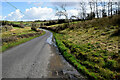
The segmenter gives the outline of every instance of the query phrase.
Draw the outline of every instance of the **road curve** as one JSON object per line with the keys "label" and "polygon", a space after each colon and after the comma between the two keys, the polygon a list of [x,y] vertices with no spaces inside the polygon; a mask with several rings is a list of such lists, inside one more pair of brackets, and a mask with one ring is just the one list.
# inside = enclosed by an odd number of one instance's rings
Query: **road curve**
{"label": "road curve", "polygon": [[49,63],[49,60],[51,56],[51,50],[50,46],[47,42],[47,38],[48,40],[49,38],[50,37],[52,33],[48,31],[46,31],[46,34],[42,36],[36,38],[32,40],[15,47],[8,50],[3,53],[2,54],[2,78],[39,78],[46,77],[48,72],[47,71],[47,67]]}
{"label": "road curve", "polygon": [[[0,61],[2,61],[2,78],[5,78],[5,80],[7,79],[13,80],[9,78],[25,78],[29,79],[36,78],[67,78],[68,80],[71,79],[87,80],[85,79],[87,78],[82,75],[72,66],[65,60],[59,51],[56,45],[55,46],[55,42],[54,38],[52,41],[53,34],[50,32],[46,30],[46,34],[42,36],[36,38],[32,40],[17,46],[12,48],[8,50],[3,53],[2,54],[2,58],[0,54]],[[0,67],[1,68],[1,65]],[[0,70],[1,72],[1,69]]]}

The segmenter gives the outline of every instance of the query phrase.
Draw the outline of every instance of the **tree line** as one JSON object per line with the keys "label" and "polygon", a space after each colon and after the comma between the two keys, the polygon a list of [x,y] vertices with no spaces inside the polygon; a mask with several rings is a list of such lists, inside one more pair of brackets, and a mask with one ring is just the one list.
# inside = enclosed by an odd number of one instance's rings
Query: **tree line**
{"label": "tree line", "polygon": [[[119,15],[120,13],[120,1],[116,2],[115,2],[111,0],[107,1],[107,2],[104,0],[105,1],[99,0],[100,1],[96,0],[92,0],[88,2],[81,1],[83,2],[79,2],[79,8],[77,8],[77,9],[79,13],[77,16],[73,15],[70,17],[70,19],[73,18],[85,20],[86,19],[100,18],[109,16],[112,17],[114,15]],[[70,13],[67,13],[66,6],[66,4],[64,4],[58,7],[56,7],[56,16],[60,17],[58,19],[62,16],[65,16],[66,19],[68,19],[68,14]],[[88,7],[90,9],[90,13],[87,13],[88,8],[87,10]]]}

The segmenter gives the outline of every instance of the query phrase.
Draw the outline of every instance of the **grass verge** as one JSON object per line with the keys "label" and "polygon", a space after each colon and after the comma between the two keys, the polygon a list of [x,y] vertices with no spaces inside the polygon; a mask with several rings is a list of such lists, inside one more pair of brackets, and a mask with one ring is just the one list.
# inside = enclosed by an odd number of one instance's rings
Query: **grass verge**
{"label": "grass verge", "polygon": [[[11,41],[7,40],[10,42],[4,42],[2,43],[2,47],[1,52],[3,52],[8,49],[10,48],[18,45],[24,43],[37,37],[41,36],[45,34],[45,31],[43,31],[40,33],[33,31],[31,32],[30,28],[28,29],[29,28],[25,29],[27,28],[20,30],[22,29],[15,28],[13,29],[17,29],[12,32],[10,32],[10,31],[3,34],[2,34],[4,37],[4,39],[6,34],[8,36],[6,38],[11,40]],[[15,33],[15,35],[10,35],[11,33]],[[15,37],[15,42],[13,39],[12,37]],[[22,31],[26,33],[21,33]],[[18,30],[19,30],[19,31],[18,32]],[[21,38],[20,39],[20,37],[21,37]],[[11,39],[11,38],[12,38],[12,39]]]}
{"label": "grass verge", "polygon": [[[90,45],[93,49],[93,45],[90,44],[86,45],[81,45],[81,46],[73,44],[73,43],[68,41],[67,39],[66,41],[64,37],[63,39],[63,34],[55,33],[53,31],[54,36],[56,40],[56,43],[60,51],[67,61],[73,65],[79,72],[84,74],[84,75],[88,76],[89,79],[96,80],[111,80],[115,79],[115,80],[119,79],[120,73],[119,73],[118,69],[119,71],[119,66],[117,64],[115,60],[112,60],[106,59],[111,55],[107,56],[107,54],[111,54],[109,53],[106,52],[106,56],[99,55],[100,53],[104,53],[104,50],[103,52],[99,52],[98,54],[98,52],[89,54],[89,52],[91,52],[92,51],[90,47]],[[114,55],[112,56],[116,56],[118,55]],[[118,72],[116,72],[117,70]],[[86,49],[87,48],[89,49]]]}

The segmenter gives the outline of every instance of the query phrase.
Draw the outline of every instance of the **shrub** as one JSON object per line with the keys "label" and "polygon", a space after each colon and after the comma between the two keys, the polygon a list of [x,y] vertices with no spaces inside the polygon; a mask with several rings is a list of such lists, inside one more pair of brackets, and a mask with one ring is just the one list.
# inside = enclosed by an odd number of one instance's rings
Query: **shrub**
{"label": "shrub", "polygon": [[32,23],[32,25],[31,29],[38,32],[39,30],[38,31],[39,25],[35,23]]}
{"label": "shrub", "polygon": [[0,31],[1,32],[3,32],[8,31],[13,29],[13,26],[7,25],[5,25],[1,27],[1,30],[3,31]]}
{"label": "shrub", "polygon": [[24,28],[24,26],[23,22],[20,22],[20,23],[19,27],[22,28]]}

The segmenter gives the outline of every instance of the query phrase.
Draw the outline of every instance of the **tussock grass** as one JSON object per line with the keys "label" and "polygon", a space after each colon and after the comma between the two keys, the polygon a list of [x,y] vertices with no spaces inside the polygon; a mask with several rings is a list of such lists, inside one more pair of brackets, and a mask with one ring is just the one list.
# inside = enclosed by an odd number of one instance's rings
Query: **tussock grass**
{"label": "tussock grass", "polygon": [[119,80],[120,78],[120,56],[118,50],[119,52],[119,47],[118,43],[120,43],[119,40],[119,34],[118,36],[119,28],[119,23],[116,21],[120,20],[118,16],[114,16],[111,18],[106,18],[96,19],[89,21],[74,23],[73,25],[73,23],[68,27],[58,31],[57,33],[54,33],[55,38],[59,49],[63,55],[66,59],[68,61],[74,66],[75,66],[77,70],[81,73],[81,72],[85,75],[87,75],[89,79],[100,80],[114,80],[112,79]]}
{"label": "tussock grass", "polygon": [[[111,80],[115,78],[120,75],[119,71],[116,69],[119,69],[120,65],[119,64],[115,59],[111,60],[110,60],[107,58],[105,57],[113,56],[112,54],[107,51],[99,51],[95,53],[91,53],[93,49],[93,45],[92,44],[84,45],[79,45],[73,44],[73,43],[66,40],[65,39],[64,41],[62,36],[64,36],[57,33],[54,33],[54,34],[56,41],[57,44],[60,51],[69,63],[70,62],[81,74],[81,72],[85,75],[89,77],[89,79],[99,79],[97,80],[101,79],[104,80],[102,79],[107,79]],[[115,53],[117,54],[113,54],[117,56],[116,60],[118,57],[117,55],[119,54]],[[104,57],[104,53],[108,54],[109,55],[105,55]],[[103,54],[100,53],[103,52]]]}

